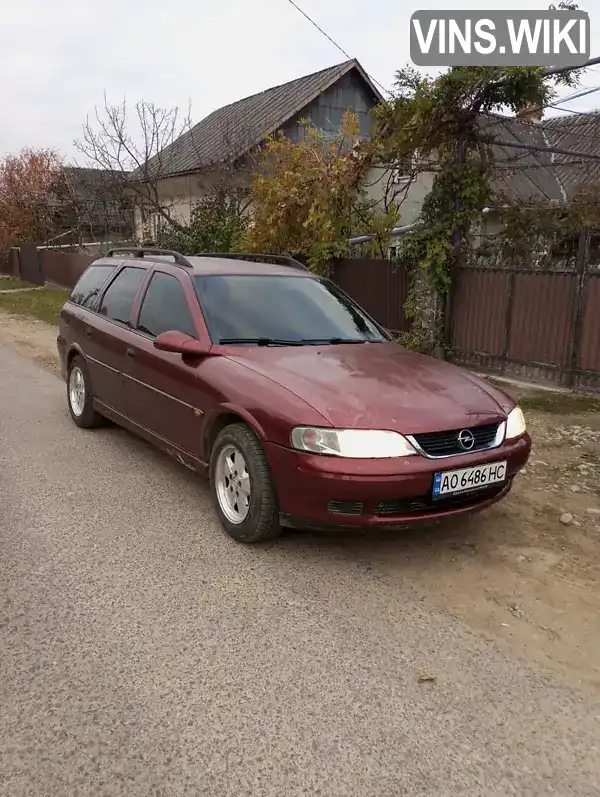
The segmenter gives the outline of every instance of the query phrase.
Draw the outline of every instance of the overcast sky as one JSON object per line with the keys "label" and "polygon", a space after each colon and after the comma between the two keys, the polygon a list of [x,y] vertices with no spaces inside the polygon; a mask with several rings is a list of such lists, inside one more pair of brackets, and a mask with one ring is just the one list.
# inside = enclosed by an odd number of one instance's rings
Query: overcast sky
{"label": "overcast sky", "polygon": [[[275,85],[345,60],[341,52],[303,18],[287,0],[103,0],[0,0],[0,108],[0,155],[27,147],[54,147],[70,160],[75,156],[72,140],[79,135],[84,118],[102,104],[105,90],[110,102],[149,100],[163,106],[191,106],[196,121],[218,107]],[[547,4],[523,0],[504,2],[408,2],[404,0],[297,0],[298,4],[326,30],[352,57],[357,57],[367,71],[386,87],[392,85],[394,72],[409,61],[408,29],[410,16],[416,9],[546,8]],[[600,55],[600,0],[582,0],[579,7],[591,14],[592,55]],[[568,107],[584,111],[600,105],[600,92],[571,103]],[[596,67],[583,78],[583,87],[600,85],[600,67]]]}

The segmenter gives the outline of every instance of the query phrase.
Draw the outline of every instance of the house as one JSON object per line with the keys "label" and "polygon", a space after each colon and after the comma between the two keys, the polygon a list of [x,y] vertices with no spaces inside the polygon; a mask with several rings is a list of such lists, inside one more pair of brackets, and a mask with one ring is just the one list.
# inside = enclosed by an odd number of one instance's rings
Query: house
{"label": "house", "polygon": [[[274,87],[215,110],[154,157],[149,160],[143,169],[133,173],[132,179],[142,182],[153,181],[162,204],[169,207],[169,216],[184,224],[197,201],[211,192],[215,185],[225,179],[242,188],[248,185],[253,164],[252,153],[264,137],[280,131],[297,142],[303,134],[302,120],[308,120],[326,134],[337,135],[345,112],[349,109],[358,115],[361,138],[369,137],[373,121],[372,110],[383,98],[358,61],[353,59]],[[135,212],[137,238],[154,237],[159,218],[155,213],[151,225],[145,224],[139,209]],[[369,195],[376,196],[382,191],[375,172],[368,188]]]}
{"label": "house", "polygon": [[[600,180],[600,161],[593,157],[598,155],[598,143],[600,139],[600,114],[582,114],[542,119],[539,113],[532,116],[527,110],[511,118],[497,116],[482,120],[479,125],[480,133],[498,140],[531,146],[540,150],[532,151],[517,147],[493,145],[492,149],[495,163],[494,188],[498,196],[508,202],[524,203],[543,201],[558,206],[565,205],[584,185]],[[545,152],[544,148],[559,148],[578,155]]]}
{"label": "house", "polygon": [[54,243],[66,245],[70,244],[82,246],[93,244],[132,240],[134,235],[133,224],[133,208],[130,201],[125,195],[124,190],[128,177],[127,173],[115,171],[74,166],[66,166],[63,170],[64,185],[57,207],[57,229]]}
{"label": "house", "polygon": [[[486,208],[476,234],[476,243],[492,240],[502,229],[501,204],[528,204],[538,202],[548,203],[557,207],[565,205],[582,187],[593,182],[600,183],[600,160],[587,156],[598,155],[600,138],[600,113],[581,114],[543,119],[540,111],[526,109],[512,117],[495,114],[481,116],[478,122],[479,134],[493,140],[540,149],[531,150],[518,146],[503,146],[492,144],[491,149],[494,165],[493,187],[497,200],[496,206]],[[408,224],[418,220],[420,207],[433,182],[433,173],[423,172],[408,186],[405,207],[412,209],[409,218],[403,213],[403,223]],[[558,148],[578,153],[577,156],[546,152],[543,148]],[[392,252],[396,241],[392,240]]]}
{"label": "house", "polygon": [[[371,133],[373,108],[384,99],[358,61],[352,59],[237,101],[214,111],[149,160],[142,169],[133,172],[131,179],[141,184],[152,184],[152,192],[175,221],[186,223],[195,204],[213,191],[217,184],[226,182],[229,188],[247,189],[254,164],[253,154],[264,137],[279,131],[297,142],[304,133],[303,121],[308,120],[326,134],[337,135],[345,111],[352,110],[359,116],[360,138],[367,138]],[[590,175],[592,160],[584,163],[565,156],[529,151],[503,146],[492,146],[496,169],[494,187],[499,198],[507,202],[548,199],[563,204]],[[491,115],[480,118],[479,130],[492,138],[540,147],[557,146],[592,153],[600,131],[600,117],[586,115],[542,120],[528,109],[515,117]],[[401,200],[401,225],[410,225],[418,220],[423,201],[431,188],[435,173],[425,170],[410,175],[409,167],[396,173],[383,164],[371,168],[364,181],[367,198],[383,205],[391,193],[396,201]],[[138,203],[135,215],[136,239],[155,239],[162,217],[151,207],[143,215]],[[483,237],[495,234],[501,227],[498,210],[490,209],[480,226]]]}

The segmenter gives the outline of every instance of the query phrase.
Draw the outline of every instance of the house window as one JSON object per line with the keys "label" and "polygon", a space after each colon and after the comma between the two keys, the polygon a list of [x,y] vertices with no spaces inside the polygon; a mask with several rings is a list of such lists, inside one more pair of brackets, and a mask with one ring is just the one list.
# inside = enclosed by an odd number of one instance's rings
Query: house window
{"label": "house window", "polygon": [[413,157],[409,156],[398,163],[392,170],[392,181],[397,184],[405,184],[411,181],[413,175],[414,165],[414,161]]}

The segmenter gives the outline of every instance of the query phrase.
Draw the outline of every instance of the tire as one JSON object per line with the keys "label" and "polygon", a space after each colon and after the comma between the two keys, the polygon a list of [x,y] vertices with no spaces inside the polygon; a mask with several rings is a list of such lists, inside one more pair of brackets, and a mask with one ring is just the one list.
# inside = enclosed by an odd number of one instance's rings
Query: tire
{"label": "tire", "polygon": [[[85,361],[81,356],[76,355],[69,365],[67,376],[67,398],[70,416],[75,424],[81,428],[90,429],[103,425],[104,419],[95,409],[93,405],[93,395],[90,376]],[[77,394],[80,400],[75,399]]]}
{"label": "tire", "polygon": [[258,439],[251,429],[242,422],[226,426],[218,435],[211,453],[210,468],[210,486],[217,513],[225,530],[236,541],[251,544],[273,539],[281,534],[277,497],[267,459]]}

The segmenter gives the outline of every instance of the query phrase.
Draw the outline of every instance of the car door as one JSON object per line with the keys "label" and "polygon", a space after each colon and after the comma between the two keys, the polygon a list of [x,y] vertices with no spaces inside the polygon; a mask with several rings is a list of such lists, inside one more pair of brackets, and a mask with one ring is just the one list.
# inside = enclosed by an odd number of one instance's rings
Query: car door
{"label": "car door", "polygon": [[143,265],[137,266],[129,263],[120,269],[105,289],[97,304],[97,312],[90,313],[89,318],[84,319],[84,329],[85,343],[84,352],[90,375],[95,396],[101,402],[119,412],[124,413],[124,398],[122,386],[122,374],[125,362],[126,349],[131,330],[135,298],[148,272],[147,266]]}
{"label": "car door", "polygon": [[136,339],[130,346],[124,376],[126,411],[129,418],[163,440],[198,458],[202,458],[201,427],[207,399],[206,387],[201,374],[204,361],[156,349],[153,344],[155,338],[165,331],[181,331],[197,339],[207,334],[189,276],[182,272],[181,276],[155,268],[144,293],[136,326]]}

